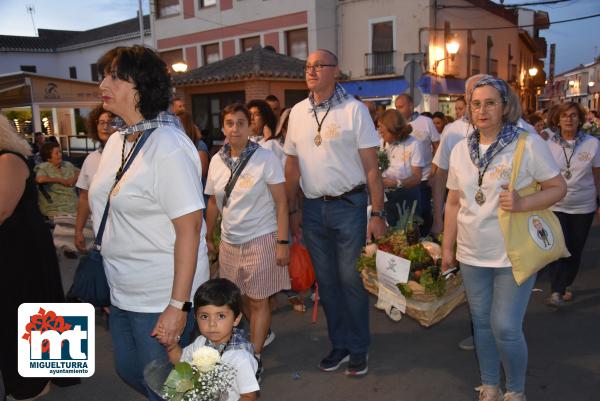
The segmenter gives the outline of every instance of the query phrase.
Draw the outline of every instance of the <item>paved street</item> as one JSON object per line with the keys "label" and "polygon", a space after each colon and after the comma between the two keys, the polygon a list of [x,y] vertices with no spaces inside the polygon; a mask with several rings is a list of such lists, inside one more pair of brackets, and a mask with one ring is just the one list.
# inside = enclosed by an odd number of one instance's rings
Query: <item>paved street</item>
{"label": "paved street", "polygon": [[[291,311],[284,298],[280,296],[272,325],[278,339],[264,351],[265,372],[262,383],[261,401],[338,400],[424,401],[443,400],[475,400],[478,394],[472,389],[479,384],[475,353],[460,350],[456,344],[469,334],[469,318],[466,304],[461,306],[442,322],[428,329],[423,328],[406,316],[399,322],[393,322],[382,312],[372,309],[371,324],[373,345],[370,352],[369,375],[360,379],[347,379],[341,372],[323,373],[315,369],[319,359],[329,351],[324,315],[320,310],[317,325],[310,324],[310,313],[300,315]],[[544,292],[534,292],[526,318],[525,329],[530,351],[526,393],[529,401],[599,401],[600,396],[600,226],[597,221],[588,240],[580,274],[575,285],[575,302],[561,310],[552,309],[544,305],[549,285],[546,277],[539,278],[536,286]],[[65,388],[53,387],[48,395],[39,399],[44,401],[97,400],[115,401],[144,399],[128,388],[116,375],[112,363],[112,349],[110,335],[100,320],[97,324],[96,373],[92,378],[82,380],[82,385]],[[72,260],[61,260],[65,284],[70,283],[76,265]]]}

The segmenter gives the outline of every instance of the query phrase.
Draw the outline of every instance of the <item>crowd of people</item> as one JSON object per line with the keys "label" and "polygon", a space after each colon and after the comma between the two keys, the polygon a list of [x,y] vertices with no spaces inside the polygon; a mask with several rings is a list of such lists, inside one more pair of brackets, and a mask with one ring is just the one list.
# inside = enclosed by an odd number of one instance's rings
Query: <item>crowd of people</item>
{"label": "crowd of people", "polygon": [[[402,204],[415,204],[422,237],[442,234],[442,271],[460,265],[472,319],[473,341],[481,372],[480,401],[524,401],[527,346],[523,332],[523,321],[536,275],[519,286],[513,277],[498,220],[498,210],[521,212],[551,208],[558,216],[570,255],[547,266],[551,279],[550,307],[561,307],[575,297],[572,289],[600,193],[600,141],[581,130],[590,117],[578,103],[567,102],[524,118],[519,99],[506,81],[482,73],[467,79],[465,94],[454,103],[455,119],[438,112],[417,114],[411,96],[401,93],[387,111],[349,95],[337,81],[340,72],[336,55],[324,49],[309,54],[304,68],[309,97],[283,111],[276,96],[228,105],[222,110],[220,121],[226,142],[213,157],[181,98],[172,98],[169,73],[162,59],[148,48],[137,46],[110,50],[98,61],[104,74],[100,87],[103,102],[89,115],[89,135],[101,145],[87,157],[80,171],[62,159],[59,144],[38,142],[41,160],[33,171],[33,153],[5,119],[0,119],[0,244],[10,243],[11,252],[1,252],[2,263],[31,266],[49,277],[41,289],[25,277],[15,277],[8,294],[15,323],[2,328],[2,344],[13,343],[17,304],[28,301],[59,301],[64,298],[52,238],[44,218],[67,212],[76,216],[73,243],[82,254],[91,246],[82,233],[89,218],[97,233],[106,207],[110,203],[101,252],[111,294],[109,317],[117,373],[129,385],[152,400],[161,398],[145,383],[143,368],[155,360],[188,361],[196,348],[209,344],[238,368],[236,381],[227,400],[255,400],[263,367],[264,348],[272,341],[270,297],[283,290],[296,312],[306,311],[302,295],[291,291],[288,269],[290,243],[303,242],[309,251],[317,279],[319,301],[324,309],[331,348],[317,366],[328,373],[346,365],[346,376],[367,375],[370,338],[368,297],[355,265],[365,243],[379,239],[397,223]],[[1,368],[8,393],[17,399],[35,396],[47,385],[47,379],[23,379],[16,373],[16,352]],[[517,178],[517,189],[537,181],[541,190],[524,197],[507,187],[517,143],[523,139],[525,151]],[[209,254],[219,256],[219,279],[209,280]],[[38,253],[21,247],[31,243],[31,232],[36,233]],[[386,154],[389,165],[380,168],[378,152]],[[247,321],[248,332],[238,328],[243,315]],[[501,385],[502,369],[507,382]]]}

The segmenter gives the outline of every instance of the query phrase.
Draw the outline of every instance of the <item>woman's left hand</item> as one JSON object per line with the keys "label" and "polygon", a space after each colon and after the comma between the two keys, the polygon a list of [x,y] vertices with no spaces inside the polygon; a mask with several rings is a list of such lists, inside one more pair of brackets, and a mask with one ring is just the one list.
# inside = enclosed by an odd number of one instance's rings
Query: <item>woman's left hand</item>
{"label": "woman's left hand", "polygon": [[503,190],[499,195],[499,204],[501,209],[506,211],[517,212],[522,211],[522,199],[519,195],[517,191],[513,190],[514,191],[508,191],[508,186],[509,185],[505,184],[501,186]]}
{"label": "woman's left hand", "polygon": [[286,244],[277,244],[276,249],[276,264],[280,266],[287,266],[289,262],[289,246]]}
{"label": "woman's left hand", "polygon": [[169,305],[160,316],[151,334],[153,337],[160,334],[162,343],[166,345],[172,345],[178,343],[181,335],[183,333],[187,319],[187,313]]}
{"label": "woman's left hand", "polygon": [[388,178],[382,178],[382,181],[385,188],[389,188],[396,187],[397,185],[397,181],[396,179]]}

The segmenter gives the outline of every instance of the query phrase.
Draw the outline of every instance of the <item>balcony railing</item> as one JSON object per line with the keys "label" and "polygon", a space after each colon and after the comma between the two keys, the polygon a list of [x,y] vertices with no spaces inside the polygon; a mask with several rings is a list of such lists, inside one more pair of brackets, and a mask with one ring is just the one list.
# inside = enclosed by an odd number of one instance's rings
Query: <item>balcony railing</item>
{"label": "balcony railing", "polygon": [[386,52],[365,53],[365,75],[369,76],[378,75],[395,74],[395,51]]}

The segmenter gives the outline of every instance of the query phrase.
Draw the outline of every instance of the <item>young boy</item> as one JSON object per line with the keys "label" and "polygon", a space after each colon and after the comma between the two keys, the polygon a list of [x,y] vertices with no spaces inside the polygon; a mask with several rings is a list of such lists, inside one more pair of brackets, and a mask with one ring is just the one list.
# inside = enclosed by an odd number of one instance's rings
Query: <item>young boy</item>
{"label": "young boy", "polygon": [[[201,335],[191,344],[183,349],[177,344],[166,346],[167,351],[170,361],[174,364],[181,361],[192,362],[193,353],[202,346],[209,346],[221,352],[221,361],[235,368],[237,372],[235,381],[229,391],[227,401],[255,401],[259,387],[255,374],[257,370],[258,364],[253,354],[253,346],[244,336],[242,331],[236,328],[242,318],[241,307],[241,294],[239,288],[233,283],[226,279],[212,279],[201,285],[195,293],[193,302],[195,315]],[[161,342],[160,328],[157,339]]]}

